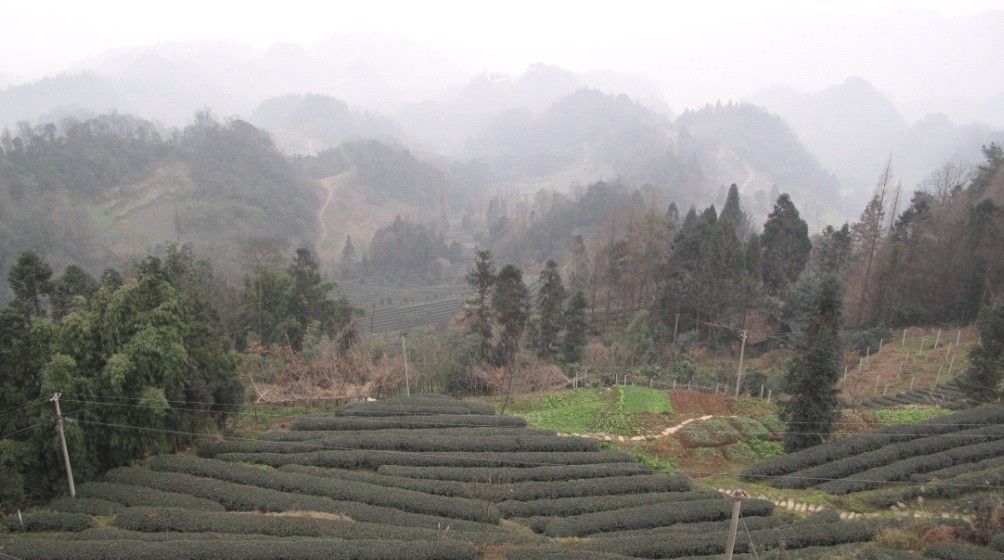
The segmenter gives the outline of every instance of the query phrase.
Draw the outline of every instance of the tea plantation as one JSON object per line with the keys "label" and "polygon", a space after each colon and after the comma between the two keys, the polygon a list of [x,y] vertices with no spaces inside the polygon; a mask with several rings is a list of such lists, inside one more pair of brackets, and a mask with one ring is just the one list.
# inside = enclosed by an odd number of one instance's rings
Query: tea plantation
{"label": "tea plantation", "polygon": [[[283,432],[271,432],[258,439],[227,438],[202,445],[195,455],[160,455],[143,466],[117,468],[107,473],[102,481],[80,484],[77,499],[62,498],[20,517],[8,515],[0,529],[0,558],[41,559],[314,559],[584,559],[712,557],[723,553],[733,500],[686,477],[661,475],[592,439],[560,436],[551,431],[527,427],[524,419],[497,415],[490,406],[427,395],[344,406],[331,417],[304,417]],[[913,466],[886,476],[926,483],[928,494],[943,481],[969,477],[984,481],[1002,471],[999,448],[1004,407],[988,407],[911,426],[882,428],[887,435],[849,437],[839,450],[784,456],[749,469],[750,478],[770,477],[779,485],[800,485],[841,456],[857,456],[853,469],[841,468],[846,486],[829,484],[827,491],[856,492],[856,475],[924,456],[937,467]],[[843,521],[832,511],[796,516],[775,511],[775,504],[764,499],[743,500],[743,527],[735,548],[741,559],[781,548],[785,558],[857,557],[859,551],[851,543],[870,541],[885,524],[875,521]],[[969,550],[945,545],[934,551],[950,559]],[[984,546],[979,553],[997,554]]]}

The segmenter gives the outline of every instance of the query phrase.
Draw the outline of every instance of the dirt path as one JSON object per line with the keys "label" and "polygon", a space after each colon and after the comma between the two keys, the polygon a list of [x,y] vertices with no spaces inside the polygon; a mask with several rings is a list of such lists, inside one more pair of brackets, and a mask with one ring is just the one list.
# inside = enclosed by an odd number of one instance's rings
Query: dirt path
{"label": "dirt path", "polygon": [[324,216],[335,192],[333,181],[327,180],[323,180],[319,182],[326,192],[326,196],[318,212],[316,217],[318,228],[318,237],[315,241],[315,247],[321,247],[328,237],[328,231]]}
{"label": "dirt path", "polygon": [[747,192],[747,189],[754,179],[755,175],[754,170],[744,160],[743,164],[748,174],[746,179],[743,184],[739,187],[739,191],[744,194]]}

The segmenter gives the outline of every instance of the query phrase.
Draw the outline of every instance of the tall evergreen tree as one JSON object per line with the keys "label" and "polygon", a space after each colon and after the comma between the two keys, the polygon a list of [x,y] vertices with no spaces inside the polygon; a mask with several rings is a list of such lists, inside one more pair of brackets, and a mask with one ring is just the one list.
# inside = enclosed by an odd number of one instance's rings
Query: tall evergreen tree
{"label": "tall evergreen tree", "polygon": [[811,242],[808,235],[808,227],[805,221],[801,219],[798,211],[787,193],[779,196],[764,226],[763,234],[760,238],[762,248],[763,278],[765,286],[774,294],[782,293],[785,287],[796,280],[808,261],[811,250]]}
{"label": "tall evergreen tree", "polygon": [[587,299],[582,291],[578,291],[568,302],[563,316],[564,336],[561,342],[561,352],[563,361],[567,363],[575,363],[581,360],[583,350],[585,346],[588,334],[588,318],[586,312],[588,305]]}
{"label": "tall evergreen tree", "polygon": [[789,368],[785,379],[784,391],[791,397],[782,404],[781,418],[787,424],[783,442],[785,451],[792,452],[819,444],[831,432],[833,423],[838,419],[837,385],[841,372],[839,366],[841,351],[839,333],[841,317],[841,284],[834,275],[827,275],[820,279],[813,298],[807,326],[796,345],[797,356]]}
{"label": "tall evergreen tree", "polygon": [[53,272],[49,264],[45,262],[33,251],[24,251],[8,272],[8,281],[15,297],[15,301],[19,303],[27,313],[37,317],[44,317],[46,313],[43,301],[43,296],[51,296],[53,292],[53,285],[51,279]]}
{"label": "tall evergreen tree", "polygon": [[501,330],[495,350],[495,365],[506,366],[512,363],[519,349],[521,340],[529,317],[530,300],[527,288],[523,282],[521,269],[510,264],[503,267],[499,272],[495,285],[495,289],[492,298],[492,305]]}
{"label": "tall evergreen tree", "polygon": [[52,306],[52,317],[57,320],[61,318],[71,311],[75,297],[82,297],[89,301],[98,290],[101,285],[89,273],[77,264],[69,264],[53,285],[53,293],[50,299]]}
{"label": "tall evergreen tree", "polygon": [[975,402],[989,402],[1000,401],[1004,394],[1004,303],[992,308],[984,308],[978,321],[980,336],[980,344],[973,346],[969,351],[970,366],[962,376],[962,389],[969,399]]}
{"label": "tall evergreen tree", "polygon": [[550,358],[557,350],[559,336],[562,326],[562,316],[564,309],[564,303],[567,296],[556,262],[549,259],[539,276],[540,286],[537,297],[537,311],[539,315],[539,327],[537,339],[534,343],[538,356],[545,359]]}
{"label": "tall evergreen tree", "polygon": [[491,324],[492,318],[490,303],[492,288],[496,281],[496,277],[494,261],[490,251],[486,250],[476,252],[474,267],[466,276],[467,283],[474,289],[474,297],[472,314],[471,333],[480,338],[480,359],[485,360],[489,359],[490,355],[492,332]]}

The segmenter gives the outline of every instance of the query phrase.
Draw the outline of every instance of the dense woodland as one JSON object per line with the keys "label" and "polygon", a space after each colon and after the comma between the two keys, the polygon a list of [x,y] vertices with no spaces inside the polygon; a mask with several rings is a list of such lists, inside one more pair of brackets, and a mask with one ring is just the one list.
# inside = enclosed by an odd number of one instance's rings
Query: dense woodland
{"label": "dense woodland", "polygon": [[[466,161],[443,162],[379,140],[351,140],[311,155],[288,157],[277,150],[270,134],[240,119],[218,120],[204,110],[185,129],[169,131],[136,117],[115,114],[4,131],[0,140],[0,269],[8,281],[2,295],[0,430],[0,483],[10,504],[44,497],[60,486],[61,464],[51,431],[34,429],[54,421],[48,398],[57,392],[78,421],[67,428],[79,474],[85,478],[159,450],[184,446],[201,430],[227,430],[226,419],[266,382],[335,391],[364,386],[378,394],[400,385],[394,353],[385,341],[363,336],[358,322],[366,310],[335,294],[335,278],[420,285],[455,279],[467,284],[462,310],[444,329],[416,331],[412,337],[417,386],[434,391],[500,395],[563,384],[589,366],[597,380],[630,373],[656,380],[730,382],[732,374],[701,365],[702,357],[732,357],[743,340],[751,354],[785,346],[799,356],[783,371],[750,371],[744,389],[766,385],[793,396],[783,416],[796,425],[810,409],[831,420],[839,395],[815,389],[813,379],[833,378],[845,351],[894,326],[980,323],[987,333],[998,332],[1004,285],[1004,158],[999,144],[985,146],[980,164],[946,163],[911,193],[898,182],[892,158],[877,179],[874,195],[853,223],[821,225],[825,197],[836,185],[778,118],[752,106],[725,104],[685,113],[672,124],[631,100],[584,89],[536,113],[506,112],[469,141]],[[372,235],[326,231],[319,181],[342,180],[337,188],[359,193],[372,207],[398,205],[410,212],[374,226]],[[725,150],[772,177],[772,189],[743,190],[738,181],[714,194],[696,188],[728,170],[712,156]],[[617,169],[618,179],[559,189],[517,190],[515,184],[574,167]],[[998,398],[1000,349],[993,334],[973,357],[978,399]],[[820,442],[816,439],[793,434],[785,443],[791,451]],[[120,424],[169,431],[124,436]],[[97,397],[121,399],[122,406],[89,406]],[[328,106],[334,118],[347,118],[342,107]]]}

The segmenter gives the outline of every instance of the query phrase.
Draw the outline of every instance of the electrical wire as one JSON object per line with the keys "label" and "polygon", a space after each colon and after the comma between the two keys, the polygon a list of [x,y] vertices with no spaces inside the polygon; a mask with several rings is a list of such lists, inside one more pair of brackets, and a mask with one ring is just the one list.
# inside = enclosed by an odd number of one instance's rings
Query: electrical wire
{"label": "electrical wire", "polygon": [[28,427],[0,436],[0,440],[9,438],[26,431],[39,427],[42,423],[37,423]]}
{"label": "electrical wire", "polygon": [[[296,446],[308,446],[312,447],[311,451],[371,451],[399,455],[412,456],[419,455],[425,457],[453,457],[444,453],[436,452],[410,451],[378,449],[363,450],[356,448],[330,445],[326,446],[322,445],[320,450],[316,449],[317,443],[291,441],[268,441],[273,444]],[[757,475],[758,479],[784,478],[819,481],[826,481],[851,480],[858,482],[912,486],[917,484],[910,481],[899,481],[856,479],[843,479],[816,477],[793,477],[789,475]],[[75,420],[81,424],[87,424],[160,433],[204,437],[204,434],[174,430],[170,430],[84,420]],[[570,465],[533,461],[512,460],[512,461],[499,460],[498,462],[509,462],[520,465],[569,467],[608,469],[612,471],[629,469],[627,467],[620,468],[610,465],[603,466],[595,465]],[[1004,485],[954,484],[943,482],[938,486],[968,488],[991,489],[1004,489]],[[730,476],[736,473],[691,471],[678,471],[679,473],[693,477],[718,475],[725,476]],[[256,442],[261,440],[232,436],[222,436],[222,439],[233,441],[247,441]]]}
{"label": "electrical wire", "polygon": [[748,539],[750,548],[756,560],[760,560],[758,555],[751,535],[745,520],[740,511],[739,518],[743,526],[745,532]]}
{"label": "electrical wire", "polygon": [[[805,421],[784,422],[788,425],[830,425],[853,426],[875,426],[877,423],[854,421],[819,422]],[[61,398],[61,402],[76,403],[100,406],[139,408],[147,408],[144,404],[108,403],[99,401]],[[412,424],[427,425],[431,428],[438,427],[503,427],[496,424],[467,424],[460,426],[446,422],[429,421],[425,422],[410,420]],[[853,435],[856,436],[917,436],[922,437],[944,435],[940,433],[933,433],[911,432],[906,434],[898,433],[886,433],[874,431]],[[960,427],[983,427],[988,425],[981,423],[944,423],[932,422],[928,425]],[[365,416],[367,422],[378,423],[395,423],[399,420]],[[213,412],[207,409],[172,407],[170,411]],[[422,413],[400,413],[393,416],[399,416],[417,418],[430,415]],[[331,414],[319,414],[317,415],[298,415],[297,418],[330,418]],[[903,425],[917,425],[916,423],[903,422],[899,423],[880,423],[883,427]],[[257,414],[253,412],[233,412],[228,414],[243,416],[251,416]],[[799,432],[808,435],[832,435],[831,431],[819,433]],[[977,434],[955,434],[961,437],[984,437]],[[484,415],[489,418],[493,415]],[[701,420],[695,419],[695,423]]]}

